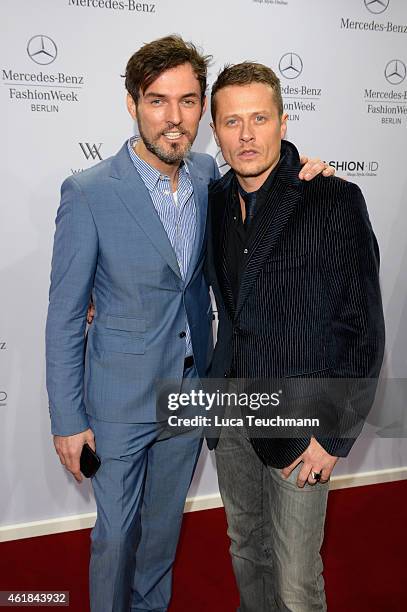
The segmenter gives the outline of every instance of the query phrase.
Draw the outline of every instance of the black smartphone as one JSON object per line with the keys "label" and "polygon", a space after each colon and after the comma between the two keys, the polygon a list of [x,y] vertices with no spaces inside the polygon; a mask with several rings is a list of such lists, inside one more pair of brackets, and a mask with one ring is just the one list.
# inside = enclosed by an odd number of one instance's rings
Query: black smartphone
{"label": "black smartphone", "polygon": [[100,458],[98,456],[91,448],[86,442],[83,446],[80,458],[80,469],[82,473],[85,477],[89,478],[95,475],[101,464]]}

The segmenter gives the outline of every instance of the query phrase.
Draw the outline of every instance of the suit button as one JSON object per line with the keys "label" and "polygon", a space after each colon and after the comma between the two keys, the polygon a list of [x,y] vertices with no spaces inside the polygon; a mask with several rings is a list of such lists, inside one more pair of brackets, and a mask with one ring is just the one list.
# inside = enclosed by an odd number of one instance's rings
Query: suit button
{"label": "suit button", "polygon": [[238,327],[234,327],[233,329],[233,333],[236,337],[237,336],[241,335],[241,329]]}
{"label": "suit button", "polygon": [[186,332],[184,331],[183,331],[179,333],[179,337],[182,338],[184,338],[186,336]]}
{"label": "suit button", "polygon": [[225,371],[224,376],[226,378],[230,377],[229,376],[229,372],[227,371]]}

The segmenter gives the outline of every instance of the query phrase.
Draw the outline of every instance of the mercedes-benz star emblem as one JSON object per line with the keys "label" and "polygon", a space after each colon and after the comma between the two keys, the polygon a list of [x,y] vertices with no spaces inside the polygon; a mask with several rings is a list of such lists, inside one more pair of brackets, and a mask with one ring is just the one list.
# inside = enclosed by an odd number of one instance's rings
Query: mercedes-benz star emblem
{"label": "mercedes-benz star emblem", "polygon": [[290,79],[294,79],[300,76],[302,72],[303,68],[303,63],[299,55],[295,53],[290,52],[282,56],[279,63],[279,71],[285,78]]}
{"label": "mercedes-benz star emblem", "polygon": [[57,47],[53,40],[47,36],[43,35],[36,35],[29,40],[27,46],[27,52],[30,58],[36,63],[42,65],[46,65],[51,63],[57,58]]}
{"label": "mercedes-benz star emblem", "polygon": [[388,82],[393,85],[397,85],[401,83],[405,80],[407,73],[407,68],[405,63],[400,60],[396,59],[391,61],[386,65],[385,72],[385,77]]}
{"label": "mercedes-benz star emblem", "polygon": [[391,0],[364,0],[364,3],[366,7],[371,13],[378,14],[382,13],[388,8],[390,1]]}

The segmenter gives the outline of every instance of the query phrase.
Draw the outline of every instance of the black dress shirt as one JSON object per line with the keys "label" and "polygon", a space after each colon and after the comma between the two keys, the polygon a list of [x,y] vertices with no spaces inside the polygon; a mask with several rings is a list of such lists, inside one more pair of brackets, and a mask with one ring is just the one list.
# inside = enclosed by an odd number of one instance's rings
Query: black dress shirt
{"label": "black dress shirt", "polygon": [[248,242],[256,231],[256,227],[264,209],[264,205],[281,161],[281,158],[256,193],[256,213],[250,226],[246,226],[242,218],[238,182],[236,176],[234,176],[231,192],[229,223],[226,229],[227,238],[226,243],[226,264],[233,294],[234,304],[236,306],[238,297],[241,279],[245,265],[245,259],[248,253]]}

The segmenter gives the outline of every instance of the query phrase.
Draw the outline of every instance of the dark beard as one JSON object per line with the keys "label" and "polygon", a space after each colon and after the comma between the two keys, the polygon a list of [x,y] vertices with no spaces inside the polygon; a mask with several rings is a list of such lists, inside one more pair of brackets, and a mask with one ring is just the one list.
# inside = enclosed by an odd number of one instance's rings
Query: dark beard
{"label": "dark beard", "polygon": [[143,132],[140,122],[138,126],[140,136],[147,150],[157,157],[161,161],[169,165],[175,165],[180,163],[191,148],[192,144],[190,141],[186,146],[181,148],[177,143],[170,143],[171,150],[169,151],[164,150],[158,145],[148,140]]}

